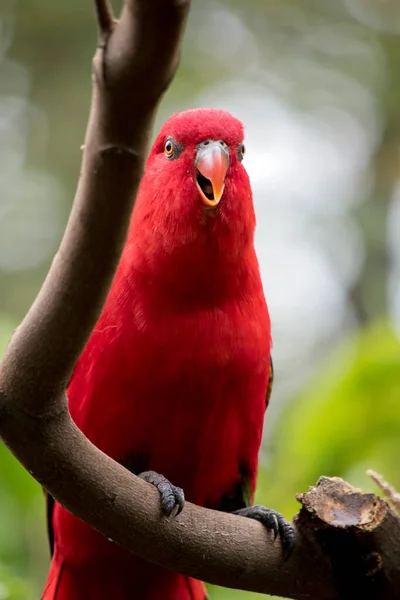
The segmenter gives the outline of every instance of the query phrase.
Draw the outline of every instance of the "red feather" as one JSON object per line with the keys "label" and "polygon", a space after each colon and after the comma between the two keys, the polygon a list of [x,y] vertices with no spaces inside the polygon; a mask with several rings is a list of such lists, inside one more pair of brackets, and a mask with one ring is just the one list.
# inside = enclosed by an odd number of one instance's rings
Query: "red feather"
{"label": "red feather", "polygon": [[[81,356],[68,389],[69,407],[74,420],[91,441],[111,457],[138,470],[154,469],[185,490],[186,500],[205,506],[217,507],[241,480],[241,468],[246,470],[252,494],[254,493],[268,382],[270,353],[270,324],[253,243],[255,219],[249,178],[237,155],[243,139],[242,124],[226,112],[214,109],[198,109],[174,115],[163,126],[150,154],[132,218],[129,234],[114,281],[102,314]],[[52,521],[55,549],[45,600],[120,599],[130,598],[174,600],[204,600],[203,584],[141,561],[96,532],[55,503]],[[195,155],[197,145],[207,139],[224,140],[229,147],[230,165],[225,178],[225,190],[218,206],[210,211],[202,205],[196,185]],[[171,136],[183,148],[178,159],[170,160],[163,154],[166,137]]]}

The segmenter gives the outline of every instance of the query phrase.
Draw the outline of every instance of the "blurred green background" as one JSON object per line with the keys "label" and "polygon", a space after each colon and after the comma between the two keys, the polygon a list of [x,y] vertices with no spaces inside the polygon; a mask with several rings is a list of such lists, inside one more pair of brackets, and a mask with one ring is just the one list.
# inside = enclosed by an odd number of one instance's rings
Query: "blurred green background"
{"label": "blurred green background", "polygon": [[[307,490],[322,475],[339,475],[365,490],[376,490],[364,472],[373,467],[399,488],[400,422],[400,188],[399,184],[400,120],[400,5],[397,0],[246,0],[194,0],[180,70],[160,109],[157,126],[174,111],[196,106],[216,106],[230,110],[245,123],[247,147],[245,162],[252,180],[258,223],[256,242],[265,290],[272,318],[276,380],[266,421],[257,499],[291,517],[298,507],[294,494]],[[0,352],[37,293],[59,241],[70,209],[79,172],[80,156],[90,98],[90,71],[96,36],[91,1],[0,0]],[[49,562],[42,490],[4,448],[0,446],[0,600],[27,600],[39,598]],[[256,595],[211,587],[211,600],[249,600]]]}

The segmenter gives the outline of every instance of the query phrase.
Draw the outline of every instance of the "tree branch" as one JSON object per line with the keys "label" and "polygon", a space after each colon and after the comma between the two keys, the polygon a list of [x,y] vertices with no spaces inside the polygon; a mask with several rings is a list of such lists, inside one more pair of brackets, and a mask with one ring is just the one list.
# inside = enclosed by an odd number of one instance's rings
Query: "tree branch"
{"label": "tree branch", "polygon": [[390,503],[397,514],[400,515],[400,494],[396,491],[394,487],[384,480],[382,476],[370,469],[366,472],[371,478],[378,486],[382,491]]}
{"label": "tree branch", "polygon": [[112,32],[113,24],[114,26],[114,17],[113,13],[112,8],[108,2],[108,0],[95,0],[95,7],[99,30],[99,35],[101,43],[106,40],[108,35]]}
{"label": "tree branch", "polygon": [[[347,561],[356,560],[355,582],[381,581],[382,588],[374,587],[375,598],[398,598],[399,522],[385,502],[371,495],[363,495],[337,480],[322,480],[314,490],[299,497],[304,506],[295,520],[297,541],[293,557],[283,565],[279,542],[275,543],[261,525],[248,519],[203,509],[188,503],[179,517],[170,519],[161,517],[158,493],[153,487],[134,476],[91,444],[70,418],[65,397],[65,389],[73,368],[100,313],[120,256],[143,168],[156,107],[177,68],[181,39],[189,4],[187,0],[126,0],[119,21],[115,22],[105,0],[95,0],[102,42],[93,61],[94,83],[91,110],[85,141],[82,169],[74,204],[63,240],[39,295],[8,345],[0,371],[0,435],[17,458],[54,498],[74,514],[133,552],[151,561],[212,583],[295,598],[329,600],[347,597],[341,576],[341,550],[351,542],[354,553]],[[369,598],[368,589],[362,597]]]}

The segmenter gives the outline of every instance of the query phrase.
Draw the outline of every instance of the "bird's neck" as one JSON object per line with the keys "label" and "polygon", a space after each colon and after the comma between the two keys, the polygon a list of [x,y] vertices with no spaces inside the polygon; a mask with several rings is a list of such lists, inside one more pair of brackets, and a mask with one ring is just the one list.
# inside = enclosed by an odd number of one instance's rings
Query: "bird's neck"
{"label": "bird's neck", "polygon": [[125,250],[122,263],[124,275],[130,282],[136,293],[163,297],[166,303],[181,304],[186,307],[198,303],[203,306],[222,305],[226,299],[246,294],[252,289],[259,286],[259,270],[252,239],[238,245],[217,237],[213,239],[199,238],[190,243],[167,249],[161,245],[157,246],[144,242],[143,236],[138,243],[132,237]]}

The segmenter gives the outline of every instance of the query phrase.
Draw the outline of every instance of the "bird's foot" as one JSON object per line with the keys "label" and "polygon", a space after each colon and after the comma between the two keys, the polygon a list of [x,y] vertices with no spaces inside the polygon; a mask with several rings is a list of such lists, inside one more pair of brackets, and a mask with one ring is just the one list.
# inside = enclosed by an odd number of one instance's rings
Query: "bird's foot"
{"label": "bird's foot", "polygon": [[286,562],[292,554],[295,543],[295,535],[293,527],[287,522],[281,514],[274,511],[261,505],[257,505],[236,510],[233,514],[242,516],[256,520],[263,524],[266,528],[274,530],[274,542],[279,534],[280,535],[283,552],[284,561]]}
{"label": "bird's foot", "polygon": [[184,493],[182,489],[173,485],[163,476],[154,471],[146,471],[139,474],[138,476],[145,481],[154,485],[157,489],[159,491],[162,511],[165,516],[170,516],[176,507],[177,510],[176,517],[182,511],[185,502]]}

